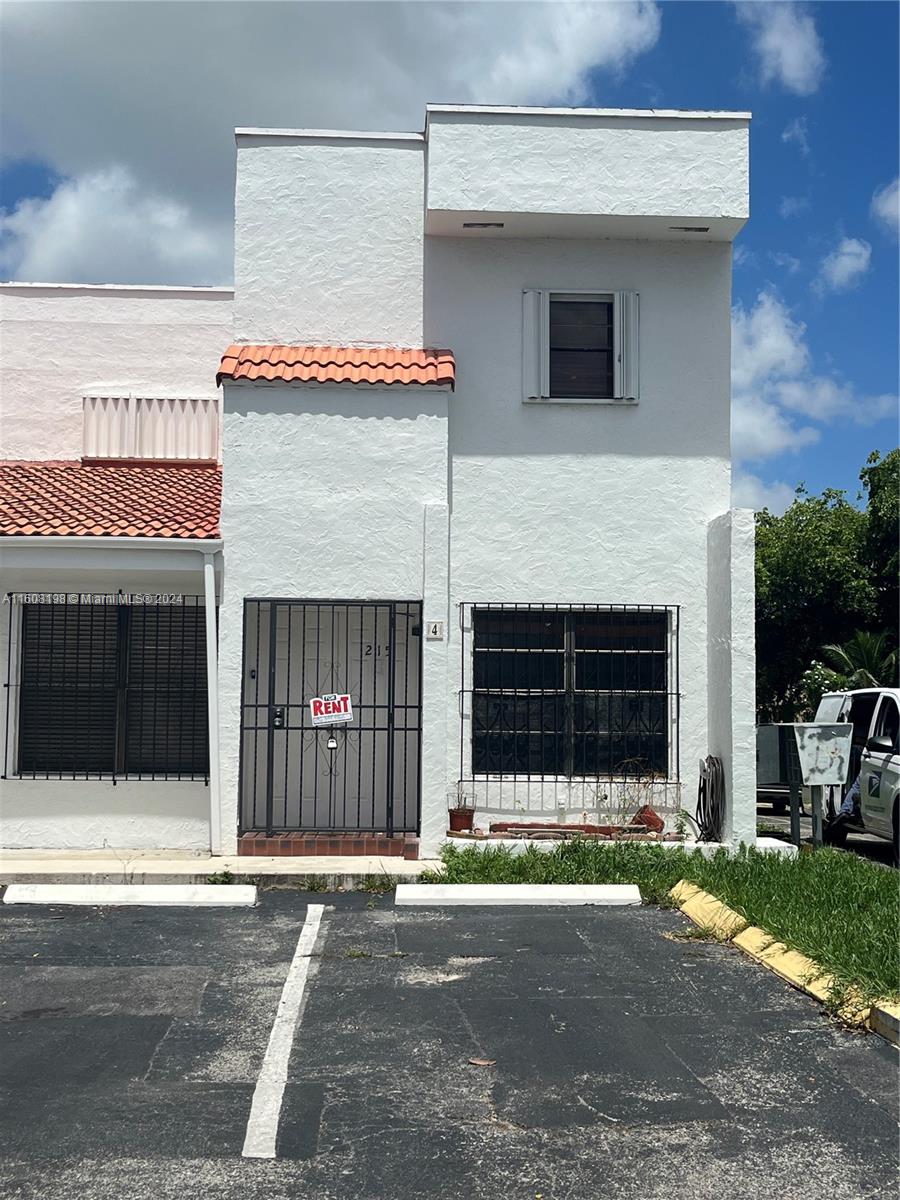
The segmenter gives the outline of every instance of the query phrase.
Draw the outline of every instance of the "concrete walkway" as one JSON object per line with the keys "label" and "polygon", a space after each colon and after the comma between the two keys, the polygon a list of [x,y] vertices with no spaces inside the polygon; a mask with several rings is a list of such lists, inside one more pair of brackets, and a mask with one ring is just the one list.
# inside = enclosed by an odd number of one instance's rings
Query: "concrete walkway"
{"label": "concrete walkway", "polygon": [[409,861],[394,856],[301,856],[295,857],[217,856],[175,851],[163,852],[132,849],[107,849],[102,851],[28,850],[7,850],[0,854],[0,886],[16,883],[204,883],[212,876],[227,872],[238,882],[264,877],[268,883],[312,884],[325,888],[355,888],[375,877],[414,880],[423,870],[441,867],[438,860]]}

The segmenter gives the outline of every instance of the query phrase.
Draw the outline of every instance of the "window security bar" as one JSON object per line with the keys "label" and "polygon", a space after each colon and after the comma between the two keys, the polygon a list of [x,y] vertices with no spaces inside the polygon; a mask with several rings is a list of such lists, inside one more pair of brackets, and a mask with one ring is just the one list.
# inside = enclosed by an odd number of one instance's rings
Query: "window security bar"
{"label": "window security bar", "polygon": [[559,812],[596,813],[619,820],[645,803],[671,812],[680,804],[678,606],[502,604],[465,603],[460,606],[461,652],[459,791],[478,807],[504,813]]}
{"label": "window security bar", "polygon": [[209,780],[204,600],[197,596],[170,596],[161,604],[144,597],[72,593],[35,600],[31,594],[10,594],[6,597],[8,612],[4,778],[35,779],[78,779]]}

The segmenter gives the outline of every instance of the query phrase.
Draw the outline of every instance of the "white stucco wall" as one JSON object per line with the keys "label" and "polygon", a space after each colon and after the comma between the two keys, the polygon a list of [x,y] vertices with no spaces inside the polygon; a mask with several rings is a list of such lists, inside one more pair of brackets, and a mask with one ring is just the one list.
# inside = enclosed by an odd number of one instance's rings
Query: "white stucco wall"
{"label": "white stucco wall", "polygon": [[201,781],[118,781],[114,787],[110,780],[15,780],[0,780],[0,846],[6,849],[34,848],[49,849],[172,849],[209,851],[209,787]]}
{"label": "white stucco wall", "polygon": [[[211,792],[203,780],[118,780],[114,786],[111,780],[34,779],[0,778],[0,848],[82,849],[119,848],[209,850]],[[203,590],[203,552],[198,550],[126,545],[105,546],[77,539],[10,539],[0,542],[0,593],[126,592],[201,595]],[[10,611],[4,602],[0,616],[0,679],[7,680]],[[0,738],[0,755],[15,769],[15,712],[6,720],[4,696],[3,727],[11,741],[7,753]],[[15,688],[9,694],[14,705]]]}
{"label": "white stucco wall", "polygon": [[755,583],[754,568],[755,524],[752,510],[730,510],[710,522],[708,542],[708,639],[709,689],[708,693],[709,753],[722,758],[725,773],[726,801],[725,841],[753,845],[756,840],[756,727],[755,704]]}
{"label": "white stucco wall", "polygon": [[[697,761],[707,754],[707,528],[710,520],[729,508],[730,247],[711,243],[696,246],[600,241],[428,239],[426,252],[425,339],[452,347],[457,357],[457,388],[450,405],[451,472],[448,781],[458,776],[460,727],[457,705],[459,662],[458,604],[475,601],[680,605],[681,762],[685,804],[693,809]],[[521,386],[522,288],[633,289],[640,293],[641,396],[636,407],[523,404]]]}
{"label": "white stucco wall", "polygon": [[[236,836],[237,816],[243,602],[246,597],[413,600],[445,594],[446,535],[440,537],[441,511],[447,500],[447,392],[421,387],[352,388],[226,385],[223,532],[227,547],[224,602],[220,614],[220,725],[225,851]],[[433,694],[441,679],[427,665],[424,677],[425,743],[444,736],[444,693]],[[425,643],[426,664],[442,653],[440,643]]]}
{"label": "white stucco wall", "polygon": [[232,294],[230,289],[155,288],[66,285],[26,285],[0,283],[0,457],[14,459],[75,459],[82,454],[82,399],[86,391],[117,395],[133,393],[159,397],[216,397],[215,374],[222,352],[231,340]]}
{"label": "white stucco wall", "polygon": [[428,210],[514,212],[747,218],[749,197],[747,116],[696,117],[609,116],[429,110],[428,118]]}
{"label": "white stucco wall", "polygon": [[235,333],[240,342],[416,346],[422,345],[422,271],[424,142],[420,136],[313,137],[238,133],[235,217]]}

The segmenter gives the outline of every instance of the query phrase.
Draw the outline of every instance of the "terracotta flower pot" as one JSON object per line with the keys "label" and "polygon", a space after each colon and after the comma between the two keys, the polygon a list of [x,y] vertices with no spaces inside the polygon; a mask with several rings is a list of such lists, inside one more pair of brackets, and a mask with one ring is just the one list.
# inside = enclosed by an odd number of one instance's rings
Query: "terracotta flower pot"
{"label": "terracotta flower pot", "polygon": [[449,829],[454,832],[471,831],[474,823],[474,808],[458,808],[449,810]]}

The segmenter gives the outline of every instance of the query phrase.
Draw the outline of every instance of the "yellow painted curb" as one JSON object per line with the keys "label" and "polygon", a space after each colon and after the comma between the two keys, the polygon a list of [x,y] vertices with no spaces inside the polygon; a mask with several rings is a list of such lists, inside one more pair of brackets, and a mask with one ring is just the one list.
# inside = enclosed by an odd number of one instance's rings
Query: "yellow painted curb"
{"label": "yellow painted curb", "polygon": [[746,920],[715,897],[683,879],[669,893],[677,901],[681,911],[699,926],[710,931],[713,935],[722,940],[731,940],[747,926]]}
{"label": "yellow painted curb", "polygon": [[900,1045],[900,1003],[883,1000],[872,1004],[866,1024],[870,1030],[889,1041],[896,1046]]}
{"label": "yellow painted curb", "polygon": [[[807,956],[776,941],[762,929],[747,925],[745,919],[713,896],[683,879],[669,893],[684,913],[700,927],[708,929],[723,940],[730,941],[742,951],[792,985],[822,1003],[828,1001],[836,986],[835,978]],[[837,1014],[848,1024],[863,1025],[895,1045],[900,1045],[900,1003],[884,1000],[869,1006],[855,989],[849,989]]]}
{"label": "yellow painted curb", "polygon": [[[795,987],[823,1003],[827,1002],[836,987],[835,978],[807,956],[776,941],[762,929],[750,926],[734,939],[734,944],[746,953]],[[838,1012],[842,1019],[851,1024],[857,1025],[865,1023],[869,1015],[869,1007],[854,989],[849,989]]]}

